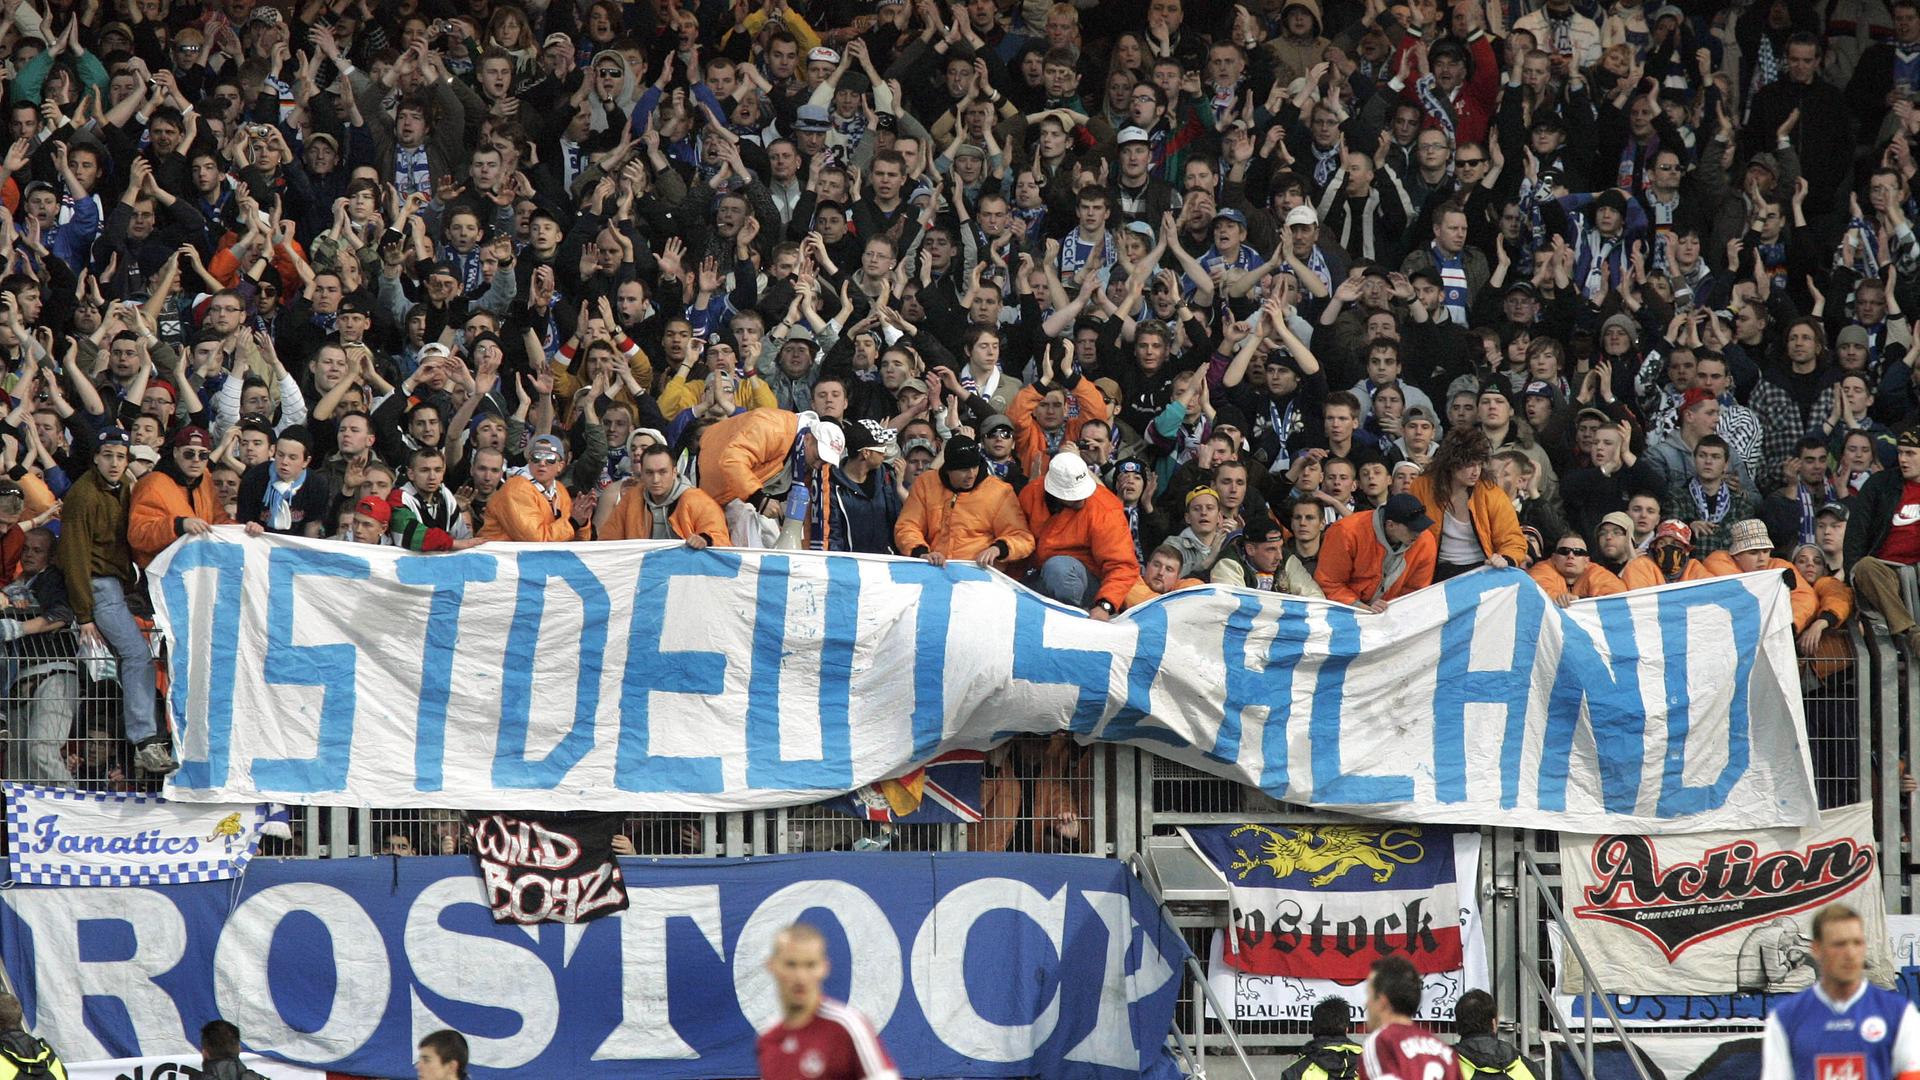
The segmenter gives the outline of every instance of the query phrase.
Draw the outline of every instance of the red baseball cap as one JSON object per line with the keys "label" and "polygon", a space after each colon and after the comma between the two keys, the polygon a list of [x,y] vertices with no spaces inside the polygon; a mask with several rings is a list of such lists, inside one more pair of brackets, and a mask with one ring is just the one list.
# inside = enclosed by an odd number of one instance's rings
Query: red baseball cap
{"label": "red baseball cap", "polygon": [[361,498],[356,506],[356,513],[373,519],[384,526],[390,524],[391,520],[392,508],[390,504],[372,495],[368,495]]}

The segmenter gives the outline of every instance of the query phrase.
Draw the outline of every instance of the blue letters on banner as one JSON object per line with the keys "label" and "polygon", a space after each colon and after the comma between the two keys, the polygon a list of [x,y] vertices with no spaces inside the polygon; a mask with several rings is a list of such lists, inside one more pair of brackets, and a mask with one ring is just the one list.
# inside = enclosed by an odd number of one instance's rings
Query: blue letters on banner
{"label": "blue letters on banner", "polygon": [[[158,622],[176,639],[171,700],[185,763],[166,788],[173,800],[530,809],[731,810],[794,805],[898,775],[950,749],[982,749],[1020,732],[1132,743],[1294,802],[1419,821],[1642,832],[1805,825],[1815,817],[1785,585],[1768,573],[1710,580],[1555,607],[1520,570],[1480,570],[1406,597],[1380,615],[1333,603],[1207,585],[1158,597],[1103,623],[978,566],[804,552],[744,552],[648,543],[541,545],[432,556],[279,537],[250,538],[223,526],[212,537],[178,542],[153,563]],[[1713,775],[1689,772],[1689,753],[1717,763]],[[1702,626],[1715,640],[1709,649],[1688,640]]]}
{"label": "blue letters on banner", "polygon": [[778,1019],[776,991],[763,967],[777,930],[800,918],[819,926],[830,942],[829,995],[852,1003],[873,1019],[896,1062],[911,1076],[1111,1078],[1178,1075],[1164,1054],[1187,948],[1139,883],[1119,862],[1070,856],[847,853],[732,860],[622,860],[631,908],[587,924],[520,927],[492,923],[470,858],[256,859],[241,882],[142,888],[15,887],[0,895],[0,953],[34,1030],[75,1061],[181,1052],[213,1016],[237,1022],[253,1050],[312,1067],[373,1076],[409,1076],[417,1039],[438,1027],[456,1027],[471,1040],[476,1077],[732,1077],[756,1075],[756,1032]]}

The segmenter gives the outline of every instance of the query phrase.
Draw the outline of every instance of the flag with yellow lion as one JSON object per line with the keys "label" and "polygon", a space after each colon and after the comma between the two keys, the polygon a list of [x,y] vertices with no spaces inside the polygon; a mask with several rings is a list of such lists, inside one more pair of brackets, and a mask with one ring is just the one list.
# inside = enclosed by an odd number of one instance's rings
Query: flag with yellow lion
{"label": "flag with yellow lion", "polygon": [[1357,983],[1365,980],[1374,961],[1392,953],[1406,956],[1423,975],[1464,968],[1463,909],[1472,907],[1472,862],[1463,869],[1456,857],[1457,829],[1421,825],[1343,823],[1306,825],[1252,824],[1186,829],[1190,841],[1227,882],[1231,891],[1233,931],[1223,950],[1223,962],[1241,972]]}

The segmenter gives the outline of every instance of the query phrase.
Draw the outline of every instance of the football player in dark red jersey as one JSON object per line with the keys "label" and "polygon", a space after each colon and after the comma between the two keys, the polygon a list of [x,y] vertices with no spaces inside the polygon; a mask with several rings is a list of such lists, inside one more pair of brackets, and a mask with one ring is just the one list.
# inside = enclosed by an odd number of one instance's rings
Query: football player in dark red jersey
{"label": "football player in dark red jersey", "polygon": [[761,1076],[766,1080],[896,1080],[900,1077],[870,1021],[849,1005],[823,997],[822,987],[830,969],[825,939],[815,927],[797,922],[779,933],[767,965],[776,982],[782,1006],[782,1019],[760,1035],[756,1046]]}
{"label": "football player in dark red jersey", "polygon": [[1454,1049],[1411,1019],[1419,1009],[1423,980],[1410,961],[1399,955],[1389,955],[1373,962],[1368,986],[1366,1005],[1370,1033],[1363,1044],[1360,1074],[1364,1080],[1461,1080]]}

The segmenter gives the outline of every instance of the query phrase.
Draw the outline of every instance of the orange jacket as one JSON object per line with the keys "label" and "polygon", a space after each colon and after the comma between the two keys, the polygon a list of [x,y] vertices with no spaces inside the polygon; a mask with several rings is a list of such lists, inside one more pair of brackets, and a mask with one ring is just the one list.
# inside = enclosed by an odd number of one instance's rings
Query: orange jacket
{"label": "orange jacket", "polygon": [[1045,495],[1043,480],[1030,482],[1020,493],[1020,505],[1035,537],[1031,566],[1037,569],[1049,559],[1060,555],[1077,560],[1101,580],[1095,600],[1106,600],[1116,612],[1124,607],[1131,589],[1140,581],[1140,569],[1122,502],[1111,490],[1101,485],[1078,507],[1052,512]]}
{"label": "orange jacket", "polygon": [[[1155,592],[1143,579],[1130,588],[1125,608],[1131,608],[1165,594]],[[1191,587],[1202,586],[1208,583],[1199,578],[1182,578],[1177,581],[1171,592]]]}
{"label": "orange jacket", "polygon": [[[1377,511],[1366,511],[1348,515],[1325,529],[1315,576],[1327,598],[1352,605],[1365,605],[1381,586],[1386,551],[1374,533],[1373,519]],[[1431,531],[1416,538],[1405,555],[1406,567],[1398,580],[1381,599],[1393,600],[1432,584],[1438,543]]]}
{"label": "orange jacket", "polygon": [[1834,620],[1834,626],[1829,628],[1829,633],[1845,625],[1855,611],[1855,600],[1854,591],[1836,576],[1829,575],[1814,582],[1813,587],[1817,602],[1814,618],[1823,613]]}
{"label": "orange jacket", "polygon": [[[1484,556],[1501,555],[1513,566],[1523,565],[1527,555],[1527,544],[1510,497],[1495,482],[1482,478],[1468,497],[1469,516]],[[1437,544],[1443,527],[1444,508],[1438,503],[1433,476],[1423,475],[1414,478],[1409,491],[1422,502],[1434,524],[1432,530]]]}
{"label": "orange jacket", "polygon": [[[731,542],[731,533],[720,506],[708,495],[694,487],[682,493],[669,512],[669,530],[683,541],[697,535],[704,536],[711,546],[725,546]],[[616,507],[602,524],[598,532],[599,540],[652,539],[654,522],[643,489],[634,481],[623,493]]]}
{"label": "orange jacket", "polygon": [[571,521],[572,499],[565,487],[556,482],[556,497],[550,502],[529,477],[512,475],[488,501],[483,527],[478,535],[480,539],[528,542],[561,542],[586,538],[586,528]]}
{"label": "orange jacket", "polygon": [[1812,655],[1802,657],[1815,677],[1824,679],[1851,666],[1854,658],[1853,648],[1845,627],[1855,608],[1854,591],[1837,577],[1829,575],[1812,583],[1818,603],[1815,618],[1823,614],[1836,621],[1822,632]]}
{"label": "orange jacket", "polygon": [[[1628,562],[1619,575],[1628,592],[1661,586],[1669,583],[1658,565],[1650,556],[1639,555]],[[1688,559],[1679,578],[1682,582],[1700,580],[1714,576],[1697,560]]]}
{"label": "orange jacket", "polygon": [[24,510],[23,519],[37,517],[59,500],[38,473],[28,472],[20,476],[17,482],[21,488],[24,498]]}
{"label": "orange jacket", "polygon": [[1005,546],[1004,562],[1012,562],[1026,558],[1034,550],[1034,537],[1011,486],[995,477],[983,475],[974,488],[966,492],[955,492],[946,485],[941,471],[931,468],[917,478],[896,521],[894,534],[896,550],[915,557],[933,550],[951,559],[971,559],[997,540]]}
{"label": "orange jacket", "polygon": [[777,409],[754,409],[712,424],[703,434],[699,459],[699,487],[721,506],[750,497],[776,477],[785,466],[799,431],[799,414]]}
{"label": "orange jacket", "polygon": [[185,517],[198,518],[212,524],[232,523],[215,494],[211,478],[204,475],[198,485],[189,492],[165,469],[157,469],[140,480],[134,487],[127,522],[127,539],[137,564],[143,567],[182,534],[178,522]]}
{"label": "orange jacket", "polygon": [[[1046,434],[1033,419],[1033,412],[1043,396],[1032,384],[1022,387],[1008,406],[1007,417],[1014,427],[1016,459],[1031,477],[1043,478],[1052,454],[1048,451]],[[1091,379],[1081,377],[1072,385],[1071,394],[1078,404],[1076,416],[1071,401],[1063,435],[1064,442],[1076,440],[1082,426],[1090,419],[1110,420],[1109,411],[1105,399]]]}
{"label": "orange jacket", "polygon": [[[1819,610],[1819,600],[1813,586],[1809,585],[1790,562],[1774,557],[1768,564],[1769,569],[1786,571],[1792,584],[1791,604],[1795,634],[1803,632]],[[1728,552],[1720,551],[1708,555],[1704,563],[1709,576],[1728,576],[1744,573]]]}
{"label": "orange jacket", "polygon": [[1549,560],[1543,559],[1530,568],[1529,574],[1544,591],[1554,597],[1566,591],[1581,599],[1627,593],[1628,587],[1620,577],[1600,566],[1590,563],[1583,575],[1570,587]]}

